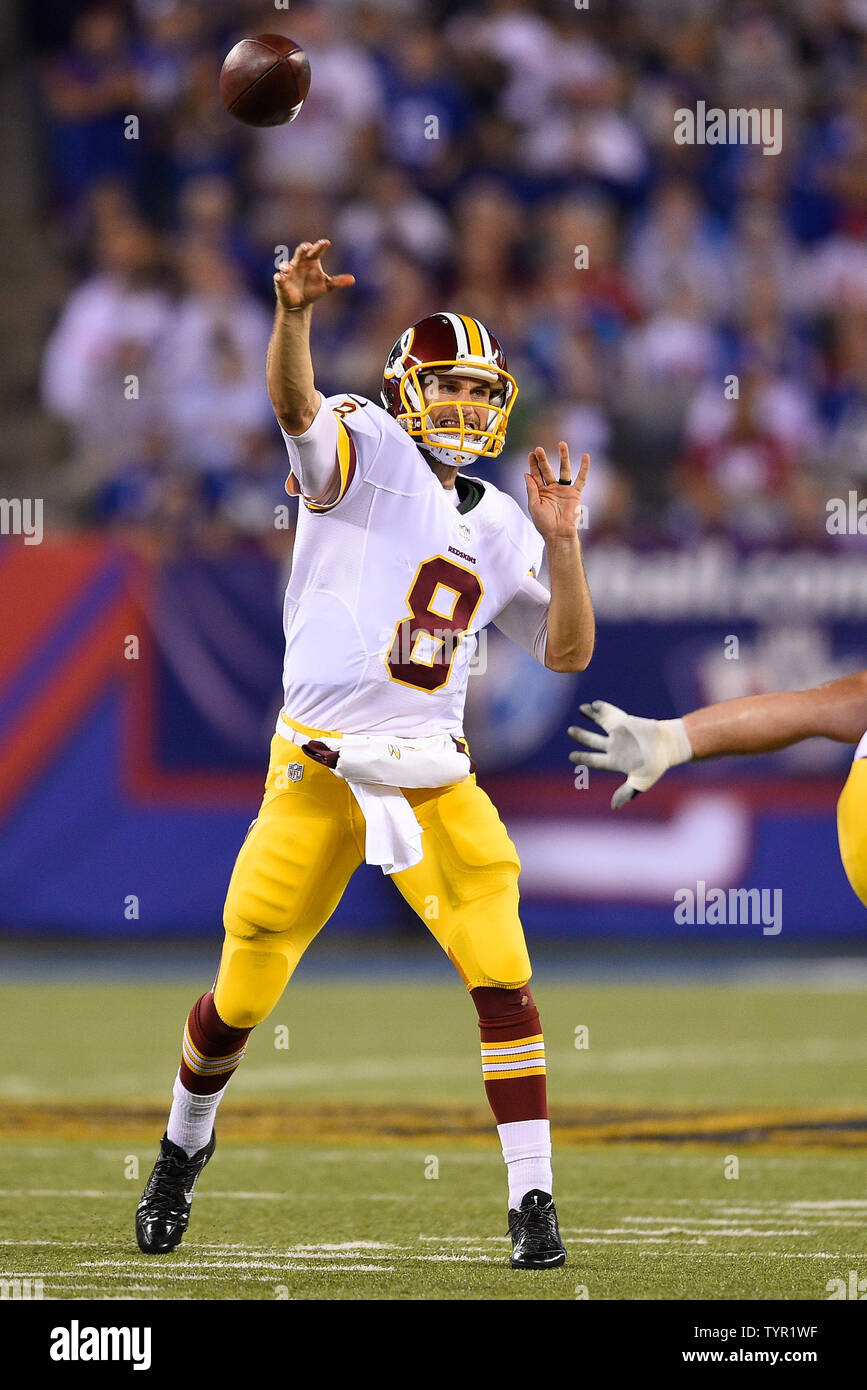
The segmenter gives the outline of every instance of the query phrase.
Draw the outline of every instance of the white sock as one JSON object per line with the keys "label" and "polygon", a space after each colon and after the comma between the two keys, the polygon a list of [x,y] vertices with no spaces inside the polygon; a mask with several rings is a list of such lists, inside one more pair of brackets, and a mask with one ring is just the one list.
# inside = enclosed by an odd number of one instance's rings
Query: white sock
{"label": "white sock", "polygon": [[200,1095],[191,1092],[181,1083],[179,1071],[173,1089],[173,1100],[166,1131],[168,1139],[183,1148],[190,1157],[209,1143],[214,1124],[215,1113],[227,1086],[212,1094]]}
{"label": "white sock", "polygon": [[497,1126],[507,1167],[509,1191],[509,1208],[517,1210],[527,1192],[537,1189],[552,1195],[553,1185],[551,1157],[550,1121],[537,1119],[503,1124]]}

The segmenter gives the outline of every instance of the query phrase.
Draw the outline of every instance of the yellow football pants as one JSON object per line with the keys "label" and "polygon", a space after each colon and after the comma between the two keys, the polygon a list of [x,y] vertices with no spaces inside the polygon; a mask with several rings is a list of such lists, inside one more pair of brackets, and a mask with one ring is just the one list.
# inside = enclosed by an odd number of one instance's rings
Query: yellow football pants
{"label": "yellow football pants", "polygon": [[[364,861],[365,821],[347,784],[288,741],[275,734],[262,806],[238,854],[224,908],[225,940],[215,990],[215,1005],[222,1020],[232,1027],[249,1028],[261,1022],[273,1010],[305,950],[335,910],[354,870]],[[423,829],[421,863],[393,876],[395,884],[457,968],[469,989],[481,986],[519,987],[529,981],[531,969],[518,910],[518,855],[492,802],[472,777],[446,788],[405,792]],[[285,775],[288,764],[301,764],[304,774],[295,782]]]}
{"label": "yellow football pants", "polygon": [[862,758],[854,760],[849,775],[838,802],[837,811],[838,839],[843,865],[852,888],[861,901],[867,906],[867,759]]}

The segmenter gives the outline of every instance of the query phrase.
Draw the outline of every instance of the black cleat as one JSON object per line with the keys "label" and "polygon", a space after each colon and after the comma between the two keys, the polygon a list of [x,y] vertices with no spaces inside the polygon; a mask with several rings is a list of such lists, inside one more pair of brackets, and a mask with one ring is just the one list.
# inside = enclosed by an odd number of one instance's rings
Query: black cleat
{"label": "black cleat", "polygon": [[560,1238],[555,1206],[551,1195],[535,1188],[523,1197],[520,1210],[510,1209],[509,1214],[509,1231],[513,1246],[510,1264],[514,1269],[542,1269],[558,1267],[565,1263],[567,1252]]}
{"label": "black cleat", "polygon": [[210,1143],[192,1156],[163,1136],[159,1156],[139,1202],[136,1214],[136,1234],[139,1247],[144,1254],[167,1254],[179,1244],[188,1226],[192,1199],[197,1180],[215,1150],[216,1138],[212,1131]]}

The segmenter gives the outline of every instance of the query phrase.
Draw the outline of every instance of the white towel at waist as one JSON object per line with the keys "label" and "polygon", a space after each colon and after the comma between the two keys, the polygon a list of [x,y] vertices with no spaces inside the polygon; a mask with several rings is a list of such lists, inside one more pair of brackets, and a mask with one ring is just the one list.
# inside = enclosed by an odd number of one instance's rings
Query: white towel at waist
{"label": "white towel at waist", "polygon": [[365,858],[367,863],[380,866],[383,874],[390,875],[412,867],[420,862],[423,856],[422,843],[422,829],[412,807],[399,788],[347,780],[347,785],[355,798],[365,819]]}
{"label": "white towel at waist", "polygon": [[301,734],[284,722],[279,722],[277,733],[299,746],[314,745],[318,749],[326,748],[338,754],[336,764],[329,770],[346,781],[365,819],[365,862],[380,866],[384,875],[398,873],[419,863],[422,858],[422,830],[414,811],[400,789],[445,786],[465,779],[469,774],[471,765],[469,756],[450,735],[404,738],[390,736],[349,734],[338,737],[318,739],[308,734]]}

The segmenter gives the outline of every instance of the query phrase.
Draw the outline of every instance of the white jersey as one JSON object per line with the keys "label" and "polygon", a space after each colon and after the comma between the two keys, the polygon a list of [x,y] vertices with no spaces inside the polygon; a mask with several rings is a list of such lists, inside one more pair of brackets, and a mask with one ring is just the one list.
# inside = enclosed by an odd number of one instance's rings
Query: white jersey
{"label": "white jersey", "polygon": [[[485,482],[464,478],[460,508],[438,480],[411,438],[385,410],[360,396],[333,396],[324,401],[339,419],[340,494],[327,508],[301,502],[291,574],[284,601],[285,661],[283,714],[294,722],[328,733],[461,734],[467,681],[479,634],[515,596],[527,574],[539,572],[544,541],[512,498]],[[284,435],[292,464],[298,464],[298,449],[291,436]]]}

